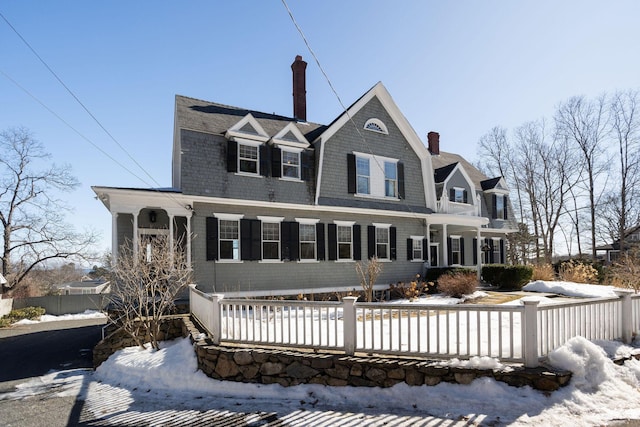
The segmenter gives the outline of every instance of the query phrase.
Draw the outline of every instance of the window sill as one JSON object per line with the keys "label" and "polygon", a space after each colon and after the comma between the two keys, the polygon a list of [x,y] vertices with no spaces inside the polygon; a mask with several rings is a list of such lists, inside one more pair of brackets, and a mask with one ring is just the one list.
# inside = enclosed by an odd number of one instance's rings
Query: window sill
{"label": "window sill", "polygon": [[294,182],[306,182],[298,178],[282,177],[278,178],[283,181]]}
{"label": "window sill", "polygon": [[284,262],[283,260],[277,259],[264,259],[258,261],[259,263],[270,264],[280,264]]}
{"label": "window sill", "polygon": [[320,263],[320,261],[315,259],[301,259],[296,262],[300,263],[311,264],[317,263]]}
{"label": "window sill", "polygon": [[259,178],[264,178],[264,176],[259,174],[248,173],[244,172],[236,172],[235,175],[238,176],[248,177]]}
{"label": "window sill", "polygon": [[397,197],[379,196],[369,194],[365,194],[355,193],[354,196],[358,198],[371,199],[379,200],[394,201],[400,201],[401,199]]}
{"label": "window sill", "polygon": [[410,262],[415,263],[422,263],[427,262],[427,261],[419,259],[412,259],[414,260],[410,260]]}
{"label": "window sill", "polygon": [[334,261],[337,263],[353,263],[356,261],[352,259],[339,259]]}
{"label": "window sill", "polygon": [[227,259],[220,259],[215,262],[219,263],[238,264],[240,264],[244,262],[243,260]]}
{"label": "window sill", "polygon": [[388,259],[386,259],[378,258],[378,261],[382,263],[390,263],[394,260]]}

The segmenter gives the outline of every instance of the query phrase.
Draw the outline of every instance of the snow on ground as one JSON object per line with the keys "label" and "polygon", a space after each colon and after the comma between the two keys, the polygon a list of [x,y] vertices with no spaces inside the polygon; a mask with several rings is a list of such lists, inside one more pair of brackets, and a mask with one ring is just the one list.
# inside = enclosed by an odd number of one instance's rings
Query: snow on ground
{"label": "snow on ground", "polygon": [[106,318],[106,314],[102,312],[93,310],[85,310],[84,312],[76,314],[67,314],[56,316],[47,314],[40,316],[39,320],[35,320],[23,319],[17,322],[13,323],[13,325],[24,325],[37,323],[44,322],[61,321],[70,320],[85,319],[100,318]]}
{"label": "snow on ground", "polygon": [[622,289],[610,286],[587,284],[580,284],[571,282],[557,281],[546,281],[538,280],[529,283],[522,288],[523,291],[535,292],[554,293],[567,296],[588,298],[605,297],[618,297],[615,293],[616,290],[620,290]]}
{"label": "snow on ground", "polygon": [[[45,390],[53,390],[61,395],[75,394],[85,402],[85,408],[107,424],[126,424],[136,420],[179,420],[187,424],[196,423],[205,416],[228,417],[239,416],[245,424],[255,422],[259,413],[277,413],[277,419],[290,425],[380,425],[388,422],[405,425],[444,425],[461,424],[533,426],[604,425],[627,419],[640,420],[640,362],[632,359],[619,366],[611,362],[611,357],[627,356],[638,351],[639,341],[633,347],[610,341],[591,342],[576,336],[549,355],[548,363],[555,368],[570,370],[574,374],[569,385],[549,395],[527,387],[515,388],[486,377],[479,378],[468,385],[442,383],[436,386],[411,387],[403,383],[390,388],[333,387],[318,385],[302,385],[286,388],[279,385],[248,384],[213,380],[198,370],[192,345],[187,338],[164,343],[159,351],[135,347],[124,349],[114,354],[94,372],[79,370],[56,372],[34,379],[18,386],[15,392],[0,395],[0,399],[14,399],[40,395]],[[537,292],[552,292],[573,296],[605,296],[602,287],[559,282],[534,282],[525,290]],[[484,357],[463,361],[455,359],[443,363],[453,366],[465,366],[492,369],[502,366],[498,360]],[[458,302],[433,295],[423,302],[450,304]]]}

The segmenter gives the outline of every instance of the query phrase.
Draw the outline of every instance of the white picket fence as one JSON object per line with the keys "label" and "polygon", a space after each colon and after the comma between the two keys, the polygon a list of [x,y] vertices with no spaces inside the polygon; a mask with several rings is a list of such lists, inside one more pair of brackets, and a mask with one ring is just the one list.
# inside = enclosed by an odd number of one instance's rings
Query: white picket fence
{"label": "white picket fence", "polygon": [[279,301],[239,299],[225,299],[219,294],[205,294],[191,285],[190,290],[191,312],[209,333],[214,343],[245,343],[257,345],[337,350],[350,355],[356,352],[439,358],[470,358],[474,356],[487,356],[507,362],[523,363],[527,367],[537,367],[539,360],[574,336],[582,336],[590,340],[622,340],[629,343],[640,322],[640,297],[629,291],[621,291],[618,298],[597,298],[539,306],[537,300],[525,298],[522,305],[432,305],[422,304],[356,303],[356,298],[346,297],[340,302]]}

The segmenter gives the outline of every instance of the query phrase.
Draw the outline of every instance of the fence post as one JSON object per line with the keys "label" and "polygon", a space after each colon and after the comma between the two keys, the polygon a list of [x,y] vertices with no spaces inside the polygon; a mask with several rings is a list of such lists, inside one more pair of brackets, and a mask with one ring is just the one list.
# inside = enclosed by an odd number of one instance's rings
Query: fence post
{"label": "fence post", "polygon": [[535,297],[526,297],[521,299],[524,305],[523,321],[523,346],[524,366],[527,368],[533,368],[538,366],[538,348],[537,344],[538,339],[537,316],[539,300]]}
{"label": "fence post", "polygon": [[631,294],[634,292],[630,290],[616,290],[615,292],[617,296],[621,299],[621,316],[620,321],[622,337],[622,341],[626,344],[630,344],[632,340],[633,326],[632,303],[631,298]]}
{"label": "fence post", "polygon": [[213,344],[217,345],[220,344],[221,338],[221,301],[224,297],[223,294],[211,294],[212,310],[209,312],[211,317],[208,320],[210,321],[212,337]]}
{"label": "fence post", "polygon": [[344,297],[342,301],[343,307],[343,323],[344,345],[344,350],[346,354],[351,355],[355,354],[356,340],[356,316],[355,303],[357,299],[356,297]]}

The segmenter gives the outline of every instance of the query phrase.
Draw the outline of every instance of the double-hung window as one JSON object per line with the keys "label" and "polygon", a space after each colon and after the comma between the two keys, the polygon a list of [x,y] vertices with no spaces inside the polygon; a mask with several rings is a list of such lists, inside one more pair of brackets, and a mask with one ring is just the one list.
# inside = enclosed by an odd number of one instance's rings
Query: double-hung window
{"label": "double-hung window", "polygon": [[501,263],[502,259],[501,248],[501,242],[499,238],[494,238],[492,239],[493,247],[493,262],[496,263]]}
{"label": "double-hung window", "polygon": [[455,264],[457,265],[462,263],[461,256],[461,242],[460,237],[451,236],[451,258],[450,262],[451,264]]}
{"label": "double-hung window", "polygon": [[356,157],[356,164],[357,186],[357,194],[370,194],[370,163],[368,158],[360,157]]}
{"label": "double-hung window", "polygon": [[422,260],[423,258],[423,239],[419,237],[417,238],[412,238],[412,260]]}
{"label": "double-hung window", "polygon": [[501,195],[497,195],[496,198],[496,217],[502,219],[504,218],[505,204],[505,200],[506,196]]}
{"label": "double-hung window", "polygon": [[390,243],[389,232],[389,227],[376,227],[375,231],[376,233],[376,256],[380,259],[387,260],[390,258],[389,241]]}
{"label": "double-hung window", "polygon": [[254,174],[258,174],[259,168],[259,147],[255,145],[245,144],[238,141],[238,171],[244,173]]}
{"label": "double-hung window", "polygon": [[353,255],[352,248],[352,226],[338,225],[337,228],[337,241],[338,249],[337,254],[338,256],[338,260],[348,260],[352,259]]}
{"label": "double-hung window", "polygon": [[225,220],[221,219],[219,223],[220,233],[219,231],[220,236],[219,241],[220,249],[219,253],[220,255],[220,259],[235,260],[239,260],[240,251],[239,240],[239,220]]}
{"label": "double-hung window", "polygon": [[397,163],[395,162],[384,161],[384,169],[385,191],[385,197],[397,197]]}
{"label": "double-hung window", "polygon": [[262,260],[280,260],[280,222],[266,222],[262,221]]}
{"label": "double-hung window", "polygon": [[281,176],[284,178],[296,179],[300,179],[300,152],[283,149],[281,151],[281,156],[282,172]]}
{"label": "double-hung window", "polygon": [[454,187],[453,190],[453,194],[454,196],[452,201],[458,203],[465,203],[464,196],[464,192],[466,191],[462,188]]}
{"label": "double-hung window", "polygon": [[316,260],[316,224],[311,224],[301,223],[299,226],[300,256],[300,260]]}

